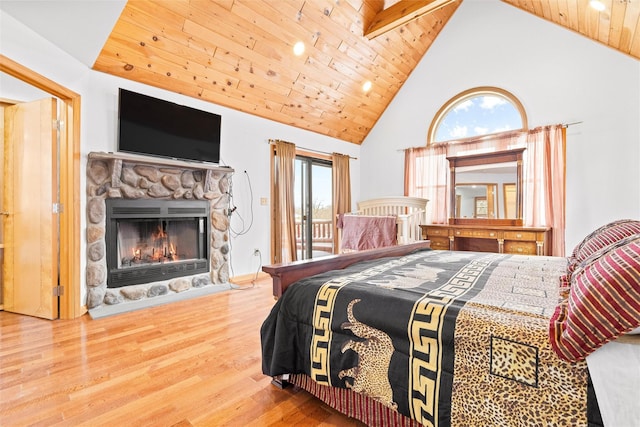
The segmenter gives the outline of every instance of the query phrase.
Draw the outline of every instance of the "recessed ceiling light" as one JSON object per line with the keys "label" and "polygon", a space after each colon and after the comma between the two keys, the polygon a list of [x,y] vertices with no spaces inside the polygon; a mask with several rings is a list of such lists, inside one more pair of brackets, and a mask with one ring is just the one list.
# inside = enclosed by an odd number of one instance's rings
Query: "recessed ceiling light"
{"label": "recessed ceiling light", "polygon": [[305,50],[305,46],[303,42],[301,41],[299,41],[294,44],[293,51],[296,56],[299,56],[303,54]]}
{"label": "recessed ceiling light", "polygon": [[372,83],[371,81],[367,81],[363,83],[362,89],[364,92],[368,92],[372,87]]}
{"label": "recessed ceiling light", "polygon": [[604,11],[606,7],[604,3],[602,1],[598,0],[590,0],[590,2],[589,3],[592,8],[598,11]]}

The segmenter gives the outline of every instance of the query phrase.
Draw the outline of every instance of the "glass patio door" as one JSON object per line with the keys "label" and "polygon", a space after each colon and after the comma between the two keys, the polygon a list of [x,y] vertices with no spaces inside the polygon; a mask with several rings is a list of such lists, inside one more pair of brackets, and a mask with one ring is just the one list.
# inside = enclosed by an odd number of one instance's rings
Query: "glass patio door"
{"label": "glass patio door", "polygon": [[296,243],[299,260],[305,259],[316,258],[333,254],[332,187],[332,165],[331,161],[297,155],[295,162],[295,173],[294,192]]}

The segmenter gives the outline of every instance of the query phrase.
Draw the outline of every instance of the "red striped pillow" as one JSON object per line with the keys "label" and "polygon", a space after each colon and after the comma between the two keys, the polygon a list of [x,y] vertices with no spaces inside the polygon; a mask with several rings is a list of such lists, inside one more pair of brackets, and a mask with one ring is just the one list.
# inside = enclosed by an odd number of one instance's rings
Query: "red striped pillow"
{"label": "red striped pillow", "polygon": [[611,222],[598,228],[587,236],[575,247],[573,252],[568,261],[568,271],[569,275],[577,268],[580,263],[584,261],[598,251],[606,248],[624,238],[635,234],[640,233],[640,220],[623,219]]}
{"label": "red striped pillow", "polygon": [[584,359],[589,354],[604,344],[640,326],[640,236],[628,243],[612,249],[579,270],[572,275],[569,296],[558,305],[550,321],[550,341],[552,347],[559,357],[572,362]]}

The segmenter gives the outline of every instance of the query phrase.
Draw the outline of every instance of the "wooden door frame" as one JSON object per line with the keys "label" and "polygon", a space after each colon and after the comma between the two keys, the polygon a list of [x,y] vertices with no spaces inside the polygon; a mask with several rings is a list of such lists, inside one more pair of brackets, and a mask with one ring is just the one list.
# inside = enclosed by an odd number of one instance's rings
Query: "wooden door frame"
{"label": "wooden door frame", "polygon": [[27,83],[60,99],[62,106],[60,110],[60,119],[65,122],[60,134],[59,150],[60,154],[59,166],[60,174],[60,202],[64,208],[60,215],[60,229],[59,233],[60,245],[60,263],[59,270],[60,284],[64,289],[60,299],[60,306],[59,315],[61,319],[73,319],[86,313],[86,308],[81,307],[80,300],[80,180],[80,115],[81,99],[80,95],[54,82],[43,76],[0,54],[0,71],[12,76]]}

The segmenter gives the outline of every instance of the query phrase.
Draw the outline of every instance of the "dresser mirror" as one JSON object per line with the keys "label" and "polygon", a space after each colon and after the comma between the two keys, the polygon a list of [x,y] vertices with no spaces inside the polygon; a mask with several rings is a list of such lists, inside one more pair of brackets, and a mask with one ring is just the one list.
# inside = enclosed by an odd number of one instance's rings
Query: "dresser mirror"
{"label": "dresser mirror", "polygon": [[524,149],[514,150],[465,156],[449,157],[451,172],[450,205],[452,209],[449,224],[469,224],[522,225],[522,153]]}

